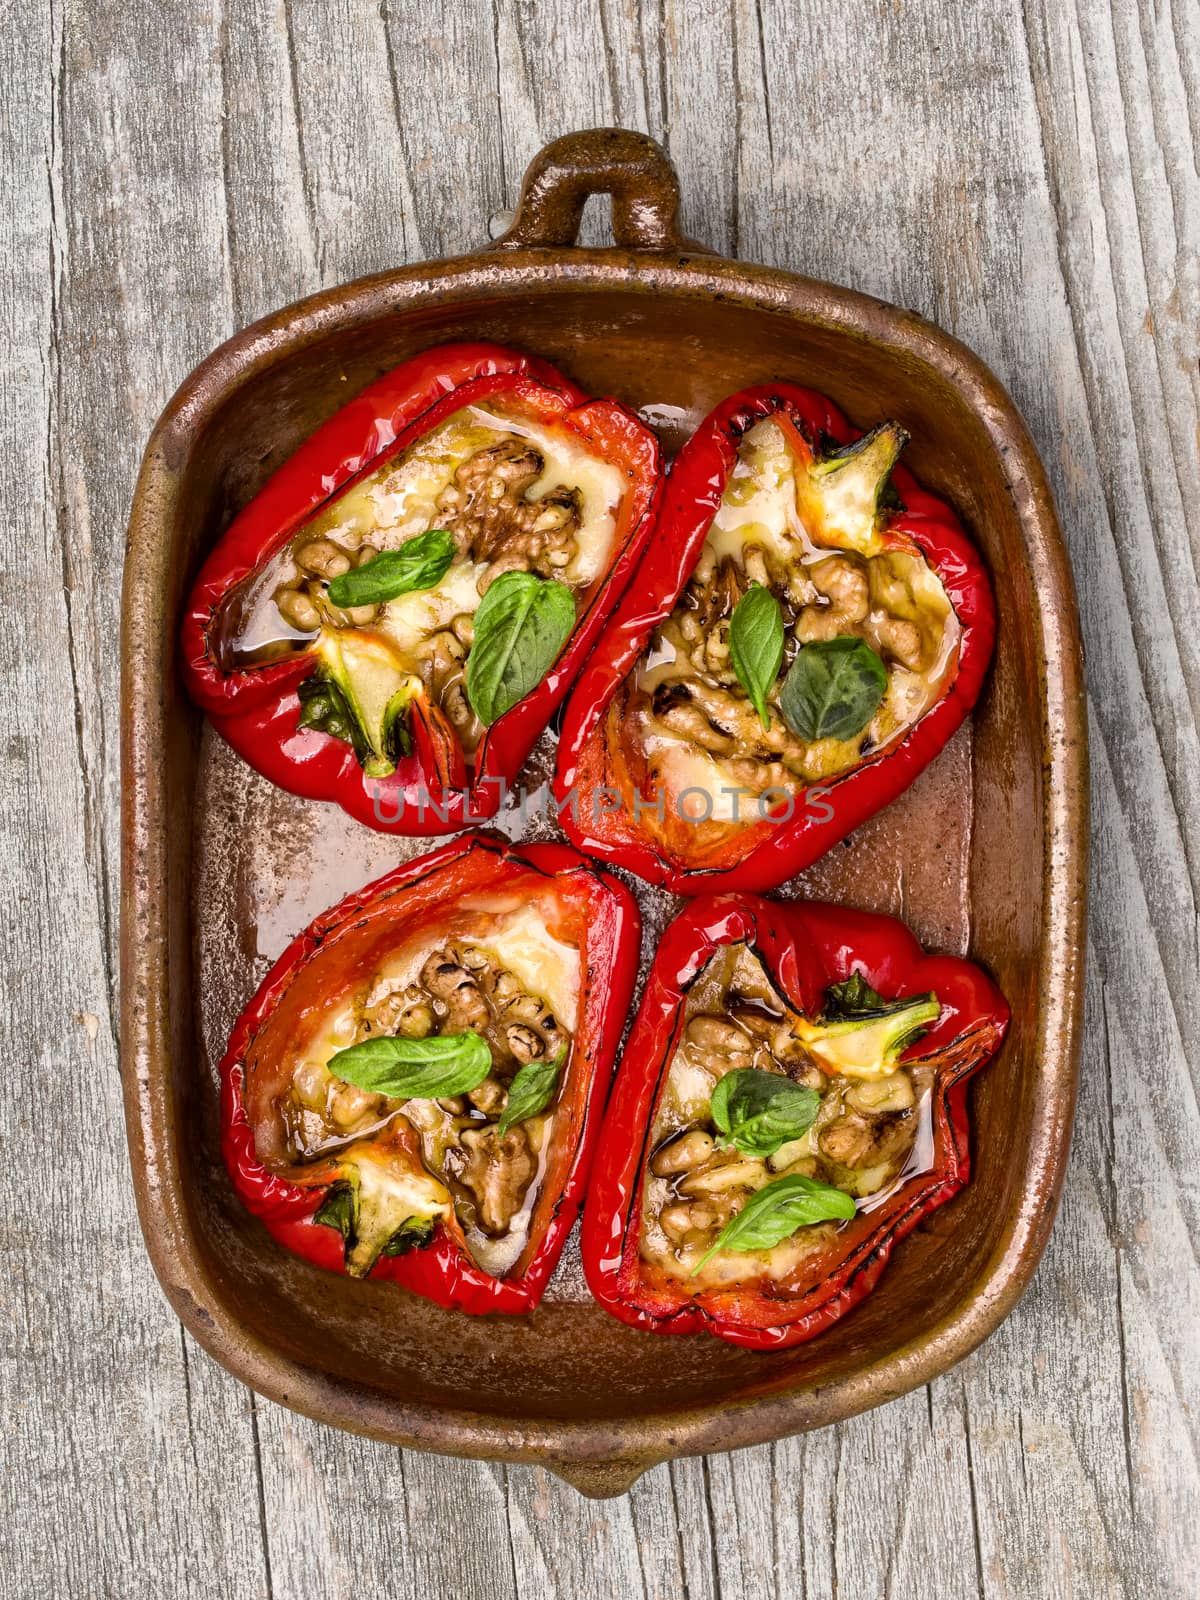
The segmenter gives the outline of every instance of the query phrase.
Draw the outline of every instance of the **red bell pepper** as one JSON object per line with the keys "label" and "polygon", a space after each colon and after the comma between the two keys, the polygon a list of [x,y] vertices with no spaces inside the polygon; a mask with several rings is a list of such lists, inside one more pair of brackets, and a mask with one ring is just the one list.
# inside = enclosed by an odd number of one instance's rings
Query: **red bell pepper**
{"label": "red bell pepper", "polygon": [[[875,538],[879,552],[920,552],[943,586],[960,629],[957,645],[944,662],[935,700],[905,730],[835,774],[807,786],[797,778],[788,798],[769,788],[756,803],[738,799],[735,820],[716,829],[681,816],[682,806],[653,775],[635,732],[632,683],[655,631],[671,614],[687,588],[735,467],[742,438],[751,427],[769,416],[779,425],[800,471],[830,463],[829,448],[877,438],[857,434],[828,398],[783,382],[747,389],[726,399],[699,425],[674,462],[650,544],[635,584],[618,607],[577,682],[564,717],[554,789],[564,826],[574,841],[594,855],[685,895],[739,888],[758,892],[776,886],[805,867],[902,792],[945,744],[979,696],[994,639],[994,604],[983,565],[947,503],[925,491],[902,466],[892,466],[889,483],[903,503],[889,508],[887,488],[875,511]],[[900,449],[907,435],[890,424]],[[801,498],[796,509],[803,526],[806,506]]]}
{"label": "red bell pepper", "polygon": [[[515,847],[495,833],[472,833],[449,842],[364,888],[315,920],[280,957],[235,1025],[221,1069],[223,1152],[236,1192],[280,1244],[331,1272],[345,1272],[352,1248],[365,1247],[351,1273],[395,1281],[437,1303],[471,1312],[525,1313],[538,1303],[576,1216],[636,975],[640,924],[635,903],[619,882],[587,865],[569,846],[546,843]],[[310,1094],[313,1071],[336,1097],[342,1086],[321,1067],[339,1014],[361,1019],[365,997],[384,963],[415,947],[418,961],[453,938],[497,936],[506,918],[521,918],[518,949],[531,950],[530,914],[553,939],[577,952],[577,994],[568,1051],[541,1127],[540,1169],[524,1192],[528,1218],[519,1255],[503,1269],[488,1270],[471,1251],[460,1205],[465,1189],[448,1190],[448,1174],[421,1162],[421,1115],[439,1117],[441,1101],[390,1101],[362,1112],[363,1127],[336,1138],[337,1100],[324,1100],[320,1139],[304,1160],[294,1144],[299,1090]],[[357,1205],[362,1223],[370,1199],[373,1243],[348,1224]],[[457,1121],[495,1128],[477,1111]],[[364,1180],[378,1172],[386,1182],[363,1189]],[[387,1249],[415,1240],[416,1247],[392,1255]],[[372,1197],[382,1192],[393,1199],[380,1210]]]}
{"label": "red bell pepper", "polygon": [[[695,901],[668,927],[657,952],[618,1073],[595,1160],[585,1208],[581,1245],[586,1278],[596,1299],[621,1321],[659,1333],[709,1332],[732,1343],[760,1350],[780,1349],[814,1337],[852,1309],[875,1286],[896,1242],[967,1183],[969,1172],[966,1079],[995,1053],[1007,1028],[1008,1005],[979,968],[962,959],[927,955],[897,919],[818,903],[782,903],[726,894]],[[744,943],[755,952],[779,996],[805,1018],[819,1017],[831,988],[857,975],[887,1000],[934,994],[939,1010],[927,1034],[897,1057],[901,1066],[931,1073],[928,1132],[933,1142],[924,1161],[910,1162],[821,1245],[781,1276],[768,1274],[760,1259],[715,1286],[697,1286],[685,1271],[672,1272],[642,1249],[648,1164],[655,1154],[652,1132],[670,1069],[686,1025],[689,991],[722,947]]]}
{"label": "red bell pepper", "polygon": [[[309,798],[335,801],[355,818],[378,830],[412,834],[448,833],[494,813],[627,584],[649,535],[659,480],[659,448],[653,434],[615,400],[592,400],[543,360],[490,344],[455,344],[425,351],[370,384],[329,419],[277,470],[257,496],[239,513],[204,563],[188,601],[182,633],[183,668],[189,693],[240,755],[278,786]],[[471,764],[444,712],[420,695],[409,705],[409,749],[388,776],[368,776],[349,742],[300,723],[300,684],[316,670],[317,658],[308,648],[267,664],[231,665],[221,639],[229,610],[259,572],[318,512],[467,406],[496,405],[508,416],[553,428],[620,470],[625,480],[607,567],[579,593],[576,627],[539,685],[486,728]]]}

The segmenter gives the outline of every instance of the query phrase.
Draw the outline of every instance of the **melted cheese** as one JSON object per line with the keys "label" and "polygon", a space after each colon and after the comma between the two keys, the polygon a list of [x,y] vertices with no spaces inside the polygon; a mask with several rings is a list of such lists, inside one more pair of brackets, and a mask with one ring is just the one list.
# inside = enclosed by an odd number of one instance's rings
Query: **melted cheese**
{"label": "melted cheese", "polygon": [[[738,820],[744,823],[758,820],[758,808],[754,796],[734,779],[727,765],[684,739],[668,732],[646,729],[642,741],[647,757],[656,768],[667,791],[666,803],[679,815],[693,822]],[[655,726],[647,715],[643,722]]]}
{"label": "melted cheese", "polygon": [[797,511],[796,461],[778,424],[768,419],[757,424],[743,437],[737,461],[708,534],[706,546],[718,560],[728,556],[741,563],[743,547],[753,542],[772,552],[781,563],[792,564],[817,560],[823,552],[817,551],[806,534]]}
{"label": "melted cheese", "polygon": [[437,499],[452,481],[457,468],[467,456],[500,440],[504,434],[475,424],[463,413],[458,413],[429,435],[415,442],[399,457],[344,491],[306,527],[306,535],[328,537],[353,550],[367,540],[384,548],[396,548],[436,523]]}
{"label": "melted cheese", "polygon": [[515,974],[525,990],[543,998],[558,1019],[573,1036],[577,1028],[580,978],[580,957],[578,949],[554,938],[545,926],[535,907],[523,906],[486,937],[485,944]]}
{"label": "melted cheese", "polygon": [[[572,587],[586,587],[608,566],[616,527],[616,515],[625,486],[621,471],[560,430],[511,419],[471,406],[414,448],[392,474],[384,474],[378,482],[367,481],[344,497],[346,517],[335,533],[339,541],[354,546],[366,540],[393,549],[438,523],[437,499],[463,461],[480,449],[513,435],[528,439],[544,459],[544,470],[528,491],[528,499],[536,501],[560,486],[579,489],[581,500],[580,526],[575,534],[577,551],[559,577]],[[402,656],[411,659],[420,644],[462,615],[473,616],[481,602],[479,582],[487,570],[487,563],[456,562],[436,587],[387,601],[376,625],[394,641]]]}
{"label": "melted cheese", "polygon": [[[455,414],[396,458],[339,493],[303,527],[301,541],[328,537],[352,552],[368,542],[381,550],[393,550],[445,520],[437,505],[461,465],[471,456],[512,436],[528,439],[543,457],[544,470],[527,492],[534,502],[560,486],[579,489],[581,505],[575,555],[559,576],[569,586],[584,589],[604,573],[611,559],[620,505],[628,484],[619,467],[593,454],[581,440],[565,430],[507,417],[500,412],[471,406]],[[469,562],[457,562],[436,589],[398,598],[384,605],[378,624],[406,655],[423,639],[445,627],[457,614],[473,615],[481,602],[477,581],[485,568]],[[235,649],[247,656],[279,642],[306,638],[284,624],[274,604],[275,589],[294,580],[299,572],[292,557],[293,539],[254,579],[247,595]]]}
{"label": "melted cheese", "polygon": [[[526,991],[541,997],[572,1036],[577,1028],[581,973],[579,949],[556,939],[547,929],[536,904],[524,904],[491,897],[465,897],[459,904],[463,913],[480,913],[495,921],[485,929],[463,931],[462,937],[479,943],[514,973]],[[412,940],[391,959],[383,963],[368,998],[369,1004],[416,981],[425,959],[444,942],[444,933],[438,940]],[[327,1018],[311,1049],[314,1058],[326,1062],[333,1053],[353,1041],[357,1025],[356,1002],[349,998]]]}
{"label": "melted cheese", "polygon": [[[678,1250],[662,1229],[659,1219],[664,1208],[677,1200],[672,1179],[657,1177],[647,1169],[643,1189],[640,1255],[697,1291],[728,1286],[764,1278],[780,1281],[795,1272],[806,1256],[825,1247],[834,1230],[828,1225],[808,1226],[769,1250],[750,1252],[720,1251],[693,1277],[690,1272],[712,1241]],[[655,1148],[679,1129],[707,1123],[715,1077],[695,1060],[686,1041],[674,1053],[655,1118],[651,1143]],[[786,1161],[762,1163],[761,1177],[755,1186],[760,1188],[781,1174],[788,1162],[801,1159],[811,1153],[811,1132],[777,1151]]]}
{"label": "melted cheese", "polygon": [[347,1158],[347,1166],[352,1162],[356,1173],[357,1209],[354,1246],[347,1256],[347,1265],[354,1273],[368,1270],[382,1249],[408,1218],[440,1218],[448,1213],[451,1203],[449,1191],[421,1165],[415,1156],[393,1149],[383,1153],[365,1144],[354,1148]]}
{"label": "melted cheese", "polygon": [[[793,1277],[812,1253],[824,1250],[834,1241],[840,1224],[831,1222],[808,1225],[770,1249],[754,1251],[720,1250],[694,1276],[690,1275],[716,1239],[716,1223],[699,1239],[674,1243],[659,1221],[665,1208],[703,1197],[680,1191],[677,1177],[655,1175],[648,1164],[644,1170],[640,1254],[693,1292],[765,1280],[781,1282]],[[855,1197],[858,1211],[871,1211],[911,1178],[932,1168],[935,1155],[931,1091],[924,1087],[917,1100],[913,1142],[905,1156],[868,1167],[842,1168],[821,1153],[820,1132],[849,1109],[847,1083],[837,1075],[849,1069],[832,1048],[821,1064],[834,1074],[823,1090],[817,1118],[802,1135],[782,1145],[763,1162],[740,1158],[737,1187],[758,1189],[795,1169],[833,1183]],[[823,1036],[851,1057],[851,1063],[880,1057],[885,1044],[873,1022],[829,1038],[829,1028],[802,1017],[786,1003],[757,950],[741,942],[714,955],[690,987],[686,1018],[688,1024],[698,1015],[727,1013],[731,992],[767,1008],[769,1013],[790,1015],[789,1025],[814,1055]],[[685,1030],[673,1054],[653,1120],[650,1147],[654,1152],[683,1129],[711,1129],[711,1094],[722,1068],[719,1059],[706,1067],[706,1056]]]}
{"label": "melted cheese", "polygon": [[[625,481],[619,468],[589,452],[581,442],[560,430],[470,407],[413,447],[399,463],[348,491],[339,502],[337,524],[318,530],[352,549],[368,541],[384,549],[397,548],[438,522],[437,500],[460,466],[472,454],[511,436],[528,439],[544,460],[544,470],[526,493],[535,502],[558,487],[578,488],[581,500],[580,525],[575,535],[577,550],[560,579],[572,587],[586,587],[606,569],[610,558]],[[378,624],[406,654],[461,614],[473,615],[482,601],[477,582],[488,568],[484,563],[456,562],[436,588],[400,597],[386,603]]]}
{"label": "melted cheese", "polygon": [[[824,739],[807,744],[791,787],[817,784],[858,764],[866,753],[877,753],[903,734],[933,703],[958,645],[962,631],[940,578],[916,550],[902,549],[875,554],[867,564],[872,623],[879,627],[890,617],[912,622],[920,631],[927,668],[916,672],[891,659],[883,699],[869,723],[849,740]],[[720,505],[709,528],[701,564],[712,565],[727,558],[742,566],[747,546],[761,546],[777,565],[792,571],[815,564],[835,551],[813,545],[797,511],[797,461],[779,425],[767,418],[746,433]],[[698,790],[709,797],[690,796],[687,808],[694,821],[754,823],[761,817],[754,793],[735,781],[726,758],[713,756],[659,722],[647,703],[637,710],[642,746],[673,804],[682,790]],[[637,687],[648,703],[659,684],[691,676],[668,632],[660,630],[637,672]],[[779,683],[769,693],[774,716],[779,717]],[[783,797],[774,789],[769,800],[777,807]]]}
{"label": "melted cheese", "polygon": [[[326,1138],[322,1148],[328,1152],[349,1145],[342,1159],[357,1172],[358,1239],[349,1263],[366,1271],[377,1253],[408,1216],[445,1216],[453,1203],[448,1189],[413,1156],[391,1144],[382,1150],[368,1142],[371,1134],[383,1129],[400,1111],[434,1150],[452,1136],[452,1118],[433,1100],[414,1100],[392,1110],[372,1127],[347,1136]],[[542,999],[570,1034],[576,1033],[581,975],[580,951],[549,933],[537,903],[492,895],[464,899],[459,906],[468,923],[476,916],[488,919],[489,927],[464,930],[462,937],[478,942],[515,974],[524,989]],[[486,1270],[499,1277],[511,1269],[524,1249],[551,1148],[554,1121],[552,1112],[539,1119],[540,1131],[533,1136],[539,1165],[525,1192],[521,1208],[502,1237],[493,1239],[472,1226],[465,1234],[472,1257]],[[293,1078],[326,1072],[332,1055],[356,1041],[360,996],[349,996],[323,1017]],[[383,963],[366,998],[369,1005],[415,981],[428,955],[445,941],[442,937],[409,939],[392,959]]]}
{"label": "melted cheese", "polygon": [[619,467],[591,453],[582,441],[563,431],[529,422],[497,417],[472,406],[470,415],[508,433],[528,439],[543,457],[544,471],[527,492],[530,499],[537,501],[558,487],[578,488],[581,498],[580,526],[575,536],[579,552],[563,571],[562,581],[583,588],[601,574],[608,564],[616,527],[616,515],[628,483]]}
{"label": "melted cheese", "polygon": [[660,1116],[664,1132],[667,1125],[683,1128],[694,1122],[703,1122],[708,1116],[712,1093],[717,1080],[709,1070],[692,1059],[688,1046],[685,1042],[678,1050],[672,1064],[664,1094],[664,1102]]}
{"label": "melted cheese", "polygon": [[392,639],[403,656],[410,657],[423,640],[447,627],[455,617],[464,614],[473,615],[482,600],[477,585],[478,577],[487,569],[482,565],[465,562],[451,567],[439,585],[428,590],[411,593],[387,602],[376,625]]}

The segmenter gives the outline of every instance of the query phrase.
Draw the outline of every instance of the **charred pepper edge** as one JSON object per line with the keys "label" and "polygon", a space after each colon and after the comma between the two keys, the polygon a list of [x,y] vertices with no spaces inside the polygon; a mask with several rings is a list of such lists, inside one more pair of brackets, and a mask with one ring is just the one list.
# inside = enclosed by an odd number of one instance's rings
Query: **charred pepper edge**
{"label": "charred pepper edge", "polygon": [[[293,731],[293,709],[299,689],[286,690],[275,703],[227,716],[209,714],[216,727],[238,752],[283,787],[311,798],[336,799],[355,819],[381,831],[434,835],[486,820],[499,806],[503,786],[517,774],[538,734],[556,710],[606,618],[628,584],[652,525],[652,512],[659,489],[655,444],[640,474],[626,473],[634,487],[618,530],[619,542],[606,579],[594,583],[592,596],[559,656],[537,687],[485,729],[477,750],[474,777],[469,787],[460,745],[438,709],[416,695],[409,704],[418,770],[375,775],[364,771],[351,752],[334,745],[294,755],[287,749],[278,764],[287,780],[266,769],[262,751],[285,746]],[[614,402],[588,401],[558,419],[567,427],[574,412],[604,405],[608,422],[620,412],[627,421],[636,421]],[[300,656],[297,665],[281,663],[286,672],[308,671],[309,656]]]}
{"label": "charred pepper edge", "polygon": [[[839,1299],[865,1269],[877,1262],[881,1271],[896,1241],[906,1235],[924,1216],[959,1193],[969,1181],[969,1154],[965,1139],[966,1129],[958,1127],[960,1107],[951,1098],[986,1062],[982,1059],[960,1063],[945,1079],[939,1093],[939,1109],[953,1147],[948,1153],[949,1169],[940,1175],[933,1171],[907,1181],[917,1185],[891,1227],[866,1234],[855,1250],[843,1261],[836,1275],[840,1285],[833,1298]],[[826,1302],[792,1319],[760,1327],[705,1312],[709,1330],[733,1341],[735,1332],[743,1336],[740,1342],[752,1343],[748,1335],[780,1332],[778,1343],[804,1342],[859,1303],[857,1298],[832,1317],[826,1317]],[[664,1321],[693,1314],[704,1291],[674,1312],[664,1313]],[[766,1303],[787,1304],[787,1295],[764,1288],[754,1292]],[[793,1328],[814,1329],[789,1338]],[[948,1049],[967,1036],[963,1033],[947,1044]],[[660,1331],[688,1332],[697,1330],[678,1328]]]}
{"label": "charred pepper edge", "polygon": [[[358,820],[378,830],[423,835],[451,832],[490,816],[562,699],[624,590],[651,534],[661,482],[661,453],[656,438],[633,413],[616,401],[592,398],[542,359],[492,344],[438,346],[397,367],[353,398],[302,443],[231,524],[205,561],[189,595],[182,633],[183,670],[189,693],[235,750],[278,786],[306,797],[335,801]],[[232,589],[243,583],[330,499],[407,447],[462,403],[461,390],[471,387],[471,396],[536,389],[552,404],[554,423],[568,428],[621,467],[627,484],[607,572],[601,576],[565,647],[541,684],[488,728],[481,741],[470,789],[459,743],[436,709],[413,706],[414,755],[387,777],[364,774],[352,749],[328,739],[297,741],[298,684],[316,669],[308,655],[254,669],[254,675],[223,672],[212,653],[209,639],[219,609]]]}
{"label": "charred pepper edge", "polygon": [[[947,1090],[935,1107],[948,1142],[946,1170],[917,1181],[890,1225],[880,1225],[867,1232],[850,1253],[843,1257],[830,1277],[832,1290],[827,1299],[812,1303],[817,1290],[796,1298],[809,1309],[786,1315],[790,1296],[768,1285],[738,1293],[769,1310],[777,1308],[781,1314],[773,1320],[750,1321],[704,1304],[705,1298],[730,1291],[700,1291],[689,1304],[649,1311],[638,1323],[655,1331],[688,1332],[705,1329],[725,1339],[757,1349],[802,1342],[840,1318],[872,1288],[897,1239],[903,1236],[928,1213],[958,1193],[968,1180],[969,1171],[965,1148],[959,1144],[956,1122],[963,1110]],[[864,1285],[859,1274],[875,1264],[878,1268]],[[655,1327],[660,1320],[669,1326]]]}
{"label": "charred pepper edge", "polygon": [[[970,1164],[966,1091],[969,1078],[997,1053],[1008,1025],[1009,1007],[986,973],[969,961],[925,952],[900,920],[820,902],[772,902],[728,893],[692,902],[665,930],[615,1080],[589,1186],[581,1243],[585,1275],[593,1296],[609,1313],[634,1326],[660,1333],[708,1332],[738,1345],[761,1350],[783,1348],[814,1337],[858,1304],[874,1286],[895,1245],[920,1219],[955,1195],[968,1180]],[[775,1320],[740,1320],[723,1306],[704,1306],[712,1291],[680,1292],[678,1305],[663,1305],[658,1294],[637,1299],[642,1198],[655,1118],[665,1079],[680,1037],[690,988],[718,948],[741,941],[753,946],[776,984],[784,984],[782,966],[763,947],[764,928],[768,943],[780,942],[782,958],[806,945],[824,973],[818,993],[864,969],[870,983],[905,988],[934,972],[956,980],[931,1035],[954,1026],[935,1048],[948,1051],[978,1033],[981,1050],[963,1053],[937,1081],[933,1109],[943,1136],[942,1163],[903,1184],[855,1249],[831,1272],[829,1298],[811,1305],[820,1284],[793,1299],[809,1307],[786,1317],[787,1296],[756,1289],[735,1291],[748,1304],[759,1304]],[[818,936],[841,927],[836,946],[844,950],[851,932],[855,941],[840,978]],[[652,1047],[640,1062],[629,1052],[639,1050],[643,1031]],[[641,1117],[640,1138],[629,1123]]]}
{"label": "charred pepper edge", "polygon": [[[943,1122],[951,1142],[948,1168],[941,1176],[918,1187],[890,1227],[867,1233],[855,1251],[843,1260],[833,1277],[834,1287],[829,1299],[791,1318],[760,1324],[745,1322],[710,1310],[702,1306],[703,1290],[673,1308],[643,1309],[631,1300],[622,1302],[619,1280],[626,1272],[631,1231],[640,1221],[631,1208],[622,1236],[622,1260],[614,1275],[614,1291],[604,1296],[589,1276],[589,1287],[603,1307],[619,1318],[650,1331],[681,1334],[707,1331],[730,1342],[756,1349],[779,1348],[811,1339],[853,1308],[873,1287],[895,1244],[925,1216],[959,1192],[969,1179],[969,1163],[965,1146],[959,1143],[959,1125],[963,1120],[963,1107],[953,1091],[965,1091],[966,1079],[983,1064],[982,1060],[963,1067],[938,1100]],[[765,1306],[787,1307],[787,1296],[762,1287],[750,1293]],[[639,1181],[634,1202],[641,1202],[642,1186]]]}
{"label": "charred pepper edge", "polygon": [[254,674],[225,672],[211,653],[210,631],[217,612],[232,590],[249,578],[327,504],[423,436],[421,426],[431,412],[464,387],[502,379],[506,388],[527,380],[574,408],[588,398],[549,363],[508,348],[485,343],[460,343],[433,348],[398,365],[357,393],[298,445],[227,527],[202,564],[190,590],[183,628],[184,669],[191,695],[205,711],[228,712],[238,698],[269,699],[260,685],[283,681],[296,664],[288,662],[255,669]]}
{"label": "charred pepper edge", "polygon": [[[439,1304],[473,1313],[525,1313],[538,1303],[577,1214],[601,1125],[599,1114],[636,979],[641,920],[635,902],[624,886],[566,845],[555,843],[515,845],[497,833],[475,832],[458,837],[356,891],[319,916],[284,950],[235,1024],[220,1068],[222,1146],[226,1165],[239,1198],[283,1246],[319,1266],[346,1275],[343,1234],[315,1220],[333,1185],[302,1187],[269,1171],[259,1160],[243,1094],[246,1056],[290,985],[337,934],[360,928],[402,891],[426,884],[447,868],[470,872],[471,857],[492,857],[491,868],[510,864],[516,873],[532,872],[548,883],[587,876],[587,893],[597,898],[583,919],[588,935],[581,972],[581,1012],[561,1089],[571,1083],[570,1070],[578,1061],[578,1086],[567,1127],[575,1135],[560,1193],[546,1198],[543,1225],[522,1253],[527,1262],[518,1277],[494,1278],[470,1259],[452,1232],[439,1223],[428,1248],[382,1258],[371,1270],[372,1279],[390,1279]],[[603,992],[593,979],[597,961],[602,961],[607,984]],[[471,892],[469,883],[450,893]],[[595,943],[605,946],[598,958]]]}
{"label": "charred pepper edge", "polygon": [[757,893],[769,890],[808,865],[901,793],[942,749],[978,699],[995,640],[994,596],[981,558],[949,504],[925,490],[905,467],[896,464],[892,474],[905,506],[892,516],[888,529],[913,541],[942,581],[961,627],[955,674],[933,705],[899,739],[818,785],[824,791],[840,790],[833,817],[816,820],[802,808],[800,817],[781,823],[757,822],[729,843],[729,860],[716,866],[692,867],[667,854],[622,811],[605,817],[603,827],[580,825],[576,809],[565,802],[580,793],[580,768],[589,761],[610,778],[604,746],[607,710],[638,662],[655,627],[668,617],[695,566],[734,465],[740,439],[754,424],[782,410],[802,434],[829,438],[851,447],[860,437],[826,396],[780,381],[736,392],[714,408],[690,437],[673,466],[637,583],[614,610],[567,703],[553,785],[568,836],[593,856],[681,894],[695,895],[742,889]]}

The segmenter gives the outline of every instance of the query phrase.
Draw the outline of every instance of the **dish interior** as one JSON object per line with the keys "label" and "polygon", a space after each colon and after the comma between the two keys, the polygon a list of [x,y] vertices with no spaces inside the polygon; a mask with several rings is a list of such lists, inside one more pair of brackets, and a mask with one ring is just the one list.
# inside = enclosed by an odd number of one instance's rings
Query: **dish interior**
{"label": "dish interior", "polygon": [[[171,552],[165,625],[168,813],[190,823],[171,831],[171,938],[173,1131],[194,1244],[225,1307],[263,1344],[327,1378],[349,1380],[407,1407],[446,1407],[521,1421],[639,1417],[833,1383],[891,1354],[951,1316],[976,1292],[1020,1205],[1026,1177],[1022,1158],[1041,1114],[1032,1024],[1042,920],[1041,689],[1034,584],[1004,469],[981,423],[955,388],[910,355],[788,313],[699,292],[662,296],[631,280],[601,288],[548,283],[515,291],[441,288],[369,326],[325,332],[226,394],[217,414],[188,447]],[[706,1336],[657,1337],[622,1327],[589,1300],[573,1235],[542,1307],[527,1319],[471,1318],[429,1304],[388,1283],[355,1282],[322,1272],[278,1248],[235,1198],[218,1154],[216,1070],[231,1024],[274,958],[320,909],[435,841],[374,835],[331,807],[286,796],[247,768],[200,720],[182,693],[174,658],[180,607],[200,557],[276,466],[334,409],[389,366],[436,342],[477,337],[513,344],[548,357],[594,395],[613,395],[642,412],[671,452],[715,402],[742,386],[784,376],[830,394],[858,428],[895,416],[913,435],[903,458],[924,484],[953,503],[989,562],[1001,626],[990,680],[973,719],[903,797],[782,891],[900,914],[928,947],[972,955],[993,973],[1013,1008],[1009,1042],[971,1088],[973,1182],[900,1245],[874,1293],[830,1333],[783,1354],[750,1354]],[[541,808],[554,742],[544,735],[526,771],[527,816],[510,807],[498,822],[516,837],[553,837],[557,828]],[[646,920],[645,952],[678,902],[635,882]]]}

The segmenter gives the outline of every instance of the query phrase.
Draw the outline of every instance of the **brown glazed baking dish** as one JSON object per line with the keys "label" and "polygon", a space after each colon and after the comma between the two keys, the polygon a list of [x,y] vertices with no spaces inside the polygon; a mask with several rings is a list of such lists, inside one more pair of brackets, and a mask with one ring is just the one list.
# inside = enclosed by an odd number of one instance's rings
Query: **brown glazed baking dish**
{"label": "brown glazed baking dish", "polygon": [[[123,641],[122,1063],[131,1162],[146,1245],[172,1306],[204,1348],[256,1391],[317,1419],[415,1448],[544,1464],[589,1494],[615,1494],[662,1458],[750,1444],[831,1423],[933,1379],[989,1335],[1027,1286],[1047,1240],[1065,1170],[1075,1094],[1082,975],[1087,810],[1084,705],[1071,578],[1041,463],[1012,402],[975,355],[919,317],[849,290],[713,256],[677,232],[677,178],[661,149],[643,136],[607,128],[554,141],[532,162],[510,232],[476,254],[377,275],[309,298],[235,335],[183,382],[149,440],[133,506],[125,577]],[[215,1069],[230,1025],[271,960],[318,909],[428,843],[373,835],[335,810],[274,791],[203,728],[181,690],[177,651],[181,606],[198,563],[231,518],[302,439],[361,386],[415,351],[443,341],[480,338],[527,348],[558,364],[587,390],[640,408],[671,450],[712,404],[738,388],[782,375],[826,391],[859,427],[896,416],[913,435],[906,459],[924,484],[956,505],[986,557],[998,599],[999,642],[989,684],[974,717],[907,794],[786,889],[903,914],[926,944],[969,953],[993,972],[1013,1007],[1010,1039],[972,1091],[973,1182],[902,1245],[873,1295],[831,1334],[782,1354],[754,1354],[706,1337],[660,1338],[622,1327],[589,1300],[571,1244],[543,1305],[527,1319],[468,1319],[381,1284],[330,1276],[278,1248],[236,1201],[218,1155]],[[586,196],[611,193],[615,248],[573,245]],[[660,893],[642,891],[650,941],[670,908]],[[531,786],[546,778],[549,737],[532,759]]]}

